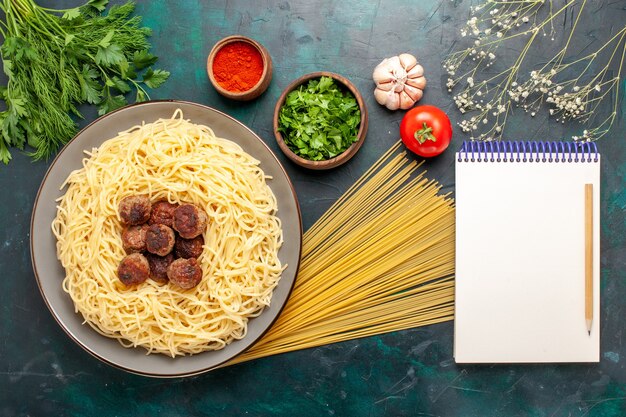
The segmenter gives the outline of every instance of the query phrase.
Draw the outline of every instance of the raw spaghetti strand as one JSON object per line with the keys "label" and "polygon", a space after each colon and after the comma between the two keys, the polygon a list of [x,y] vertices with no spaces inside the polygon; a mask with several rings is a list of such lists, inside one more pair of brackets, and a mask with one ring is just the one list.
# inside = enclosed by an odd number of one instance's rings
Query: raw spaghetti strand
{"label": "raw spaghetti strand", "polygon": [[[156,352],[174,356],[218,349],[235,340],[245,337],[249,318],[257,316],[268,306],[283,269],[277,255],[282,242],[281,224],[276,214],[277,203],[258,162],[233,142],[216,137],[210,127],[188,123],[178,109],[171,119],[161,119],[153,123],[136,126],[103,143],[99,148],[87,153],[82,168],[71,173],[64,185],[68,188],[60,201],[52,229],[57,239],[57,254],[67,273],[62,285],[88,324],[101,334],[117,339],[126,347],[144,346],[149,353]],[[117,265],[125,255],[121,239],[122,228],[117,213],[119,201],[129,195],[147,195],[153,202],[162,199],[172,203],[189,202],[203,208],[209,216],[209,226],[204,235],[205,244],[199,260],[204,277],[197,287],[187,291],[169,284],[161,285],[149,280],[137,286],[126,287],[116,278]]]}
{"label": "raw spaghetti strand", "polygon": [[304,235],[302,261],[294,289],[282,313],[267,334],[248,350],[228,363],[233,364],[271,355],[446,321],[452,319],[454,307],[454,205],[452,199],[439,194],[440,186],[417,172],[418,164],[399,152],[399,142],[378,160]]}

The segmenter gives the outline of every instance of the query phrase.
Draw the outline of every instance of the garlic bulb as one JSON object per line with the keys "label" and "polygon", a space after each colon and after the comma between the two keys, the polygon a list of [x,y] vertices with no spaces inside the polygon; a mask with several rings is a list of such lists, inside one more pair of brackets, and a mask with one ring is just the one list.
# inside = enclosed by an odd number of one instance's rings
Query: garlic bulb
{"label": "garlic bulb", "polygon": [[374,70],[373,77],[376,87],[374,94],[376,101],[391,110],[404,109],[409,109],[418,101],[422,98],[424,89],[426,85],[426,80],[423,75],[424,71],[423,67],[417,63],[417,59],[412,55],[404,53],[393,57],[384,59]]}

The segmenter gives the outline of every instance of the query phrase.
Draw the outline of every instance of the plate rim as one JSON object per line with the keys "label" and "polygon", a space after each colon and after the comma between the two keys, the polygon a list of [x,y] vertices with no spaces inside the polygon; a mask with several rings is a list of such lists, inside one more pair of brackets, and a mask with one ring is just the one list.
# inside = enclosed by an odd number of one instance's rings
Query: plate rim
{"label": "plate rim", "polygon": [[[143,376],[167,379],[199,375],[221,367],[226,363],[240,355],[256,344],[273,326],[280,316],[292,293],[298,274],[302,256],[303,237],[302,214],[297,194],[292,181],[281,162],[261,137],[246,125],[235,118],[213,107],[203,104],[184,100],[172,99],[159,99],[129,104],[97,118],[78,131],[57,153],[43,176],[34,200],[29,229],[30,236],[29,241],[31,264],[39,292],[52,316],[63,331],[71,340],[96,359],[113,367],[134,374]],[[289,186],[294,201],[298,219],[298,233],[299,239],[298,258],[295,266],[294,277],[288,289],[285,301],[278,310],[276,315],[265,329],[252,341],[233,356],[209,367],[204,368],[189,372],[171,373],[144,372],[121,365],[101,356],[72,334],[55,312],[44,292],[36,263],[34,252],[34,224],[40,196],[50,174],[68,145],[75,141],[82,133],[103,119],[130,108],[149,105],[156,103],[166,103],[190,105],[214,112],[233,121],[250,132],[265,148],[273,158],[284,175]],[[87,325],[83,320],[82,325]],[[122,349],[126,348],[120,345]]]}

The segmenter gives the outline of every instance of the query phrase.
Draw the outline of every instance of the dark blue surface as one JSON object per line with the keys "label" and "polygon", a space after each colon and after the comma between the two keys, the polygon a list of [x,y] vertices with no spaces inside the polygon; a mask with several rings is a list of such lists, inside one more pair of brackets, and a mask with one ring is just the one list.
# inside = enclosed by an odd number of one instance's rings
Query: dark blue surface
{"label": "dark blue surface", "polygon": [[[177,415],[394,416],[626,416],[626,347],[623,342],[626,300],[625,253],[626,161],[623,108],[613,131],[598,143],[602,156],[602,315],[601,360],[600,364],[501,366],[456,366],[452,358],[452,322],[311,349],[254,361],[186,379],[158,380],[127,374],[97,361],[74,344],[60,329],[47,310],[37,288],[30,264],[28,227],[35,194],[47,168],[46,162],[31,163],[27,157],[16,152],[10,166],[0,168],[0,247],[0,417],[20,415],[132,416]],[[370,2],[353,0],[333,1],[139,1],[137,12],[153,30],[153,51],[161,57],[158,65],[173,72],[170,81],[150,95],[154,98],[176,98],[204,103],[229,113],[256,131],[280,157],[293,181],[300,201],[305,229],[311,225],[374,161],[398,139],[398,128],[403,112],[389,112],[373,101],[372,69],[385,57],[406,51],[416,54],[423,65],[429,82],[422,103],[434,104],[449,112],[454,125],[460,118],[444,88],[446,77],[439,64],[458,37],[458,27],[466,21],[471,1],[393,0]],[[369,108],[370,126],[365,145],[349,164],[329,172],[308,172],[289,162],[279,151],[272,134],[272,109],[283,88],[295,78],[316,70],[334,71],[348,77],[363,94]],[[274,63],[274,78],[266,94],[251,103],[236,103],[220,97],[210,86],[205,71],[206,58],[213,44],[222,37],[237,33],[254,37],[268,48]],[[513,115],[507,140],[559,139],[575,129],[542,119]],[[626,22],[625,1],[594,2],[594,20],[603,24],[588,28],[585,36],[590,44]],[[429,176],[444,184],[443,192],[454,191],[454,156],[451,150],[425,164]],[[40,2],[57,7],[76,5],[76,1]],[[451,148],[457,149],[466,137],[456,133]],[[547,58],[539,53],[532,58],[538,63]],[[96,116],[88,111],[83,125]],[[513,49],[503,54],[511,58],[518,52]]]}

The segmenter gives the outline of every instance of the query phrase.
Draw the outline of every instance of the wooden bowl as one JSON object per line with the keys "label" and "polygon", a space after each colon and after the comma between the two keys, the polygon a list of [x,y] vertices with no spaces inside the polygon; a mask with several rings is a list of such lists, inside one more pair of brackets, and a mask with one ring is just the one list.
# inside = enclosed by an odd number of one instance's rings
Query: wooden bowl
{"label": "wooden bowl", "polygon": [[[207,71],[210,81],[219,94],[230,99],[241,101],[246,101],[254,99],[261,95],[268,87],[272,78],[272,62],[271,57],[267,49],[258,42],[250,38],[240,35],[233,35],[222,39],[216,43],[210,52],[207,61]],[[218,51],[226,45],[235,42],[244,42],[254,47],[261,55],[263,62],[263,72],[260,79],[255,86],[248,90],[243,92],[236,92],[230,91],[222,87],[217,81],[213,72],[213,65],[215,57]]]}
{"label": "wooden bowl", "polygon": [[[275,137],[280,148],[287,157],[299,166],[315,170],[324,170],[336,167],[345,163],[353,157],[362,145],[365,139],[368,127],[368,115],[366,106],[361,94],[355,86],[346,78],[335,73],[322,71],[308,74],[301,77],[292,82],[283,92],[279,98],[275,107],[273,119],[273,128]],[[294,153],[285,142],[281,132],[278,131],[280,110],[284,103],[289,93],[310,80],[322,77],[327,76],[332,78],[339,83],[339,85],[352,93],[356,99],[358,105],[361,112],[361,117],[356,141],[346,150],[342,153],[331,159],[319,161],[314,161],[303,158]]]}

